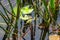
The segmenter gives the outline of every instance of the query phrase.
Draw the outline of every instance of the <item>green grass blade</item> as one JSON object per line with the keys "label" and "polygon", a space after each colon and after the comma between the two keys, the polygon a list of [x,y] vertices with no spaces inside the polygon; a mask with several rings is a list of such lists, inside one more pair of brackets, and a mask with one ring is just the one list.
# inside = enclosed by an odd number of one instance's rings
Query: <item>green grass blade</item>
{"label": "green grass blade", "polygon": [[50,0],[50,6],[52,9],[55,8],[55,0]]}
{"label": "green grass blade", "polygon": [[4,20],[8,26],[8,21],[7,23],[8,20],[2,12],[0,10],[0,15]]}
{"label": "green grass blade", "polygon": [[4,20],[7,25],[13,26],[10,21],[9,22],[5,15],[1,12],[1,9],[0,11],[0,15]]}
{"label": "green grass blade", "polygon": [[14,15],[16,14],[14,13],[12,3],[11,4],[10,0],[8,0],[8,4],[9,3],[13,16]]}
{"label": "green grass blade", "polygon": [[46,0],[42,0],[42,1],[44,4],[45,8],[47,12],[48,13],[49,13],[48,10],[46,2]]}
{"label": "green grass blade", "polygon": [[0,27],[3,31],[7,32],[9,31],[5,30],[1,25]]}
{"label": "green grass blade", "polygon": [[2,7],[8,19],[9,20],[10,20],[9,15],[8,17],[7,11],[6,11],[4,6],[3,6],[1,2],[0,3],[0,4]]}
{"label": "green grass blade", "polygon": [[[50,0],[50,7],[53,14],[55,11],[55,0]],[[58,5],[58,4],[57,3],[57,5]]]}

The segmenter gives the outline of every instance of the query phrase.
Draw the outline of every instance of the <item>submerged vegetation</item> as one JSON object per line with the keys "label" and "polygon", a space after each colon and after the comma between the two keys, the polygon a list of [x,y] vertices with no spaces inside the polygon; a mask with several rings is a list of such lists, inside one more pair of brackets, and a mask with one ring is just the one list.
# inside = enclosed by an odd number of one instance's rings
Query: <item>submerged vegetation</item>
{"label": "submerged vegetation", "polygon": [[[50,26],[52,28],[52,32],[51,33],[55,33],[56,31],[55,27],[59,27],[57,29],[58,30],[58,35],[60,35],[60,25],[57,23],[57,18],[58,18],[59,10],[60,10],[60,8],[59,8],[60,6],[59,6],[60,4],[59,4],[60,3],[59,0],[16,0],[16,6],[14,8],[13,5],[12,5],[11,0],[7,0],[9,4],[11,10],[11,12],[6,9],[5,6],[2,4],[2,2],[0,1],[0,6],[3,8],[4,11],[4,13],[0,10],[0,15],[3,19],[5,22],[7,26],[6,29],[4,27],[0,26],[0,27],[5,33],[4,36],[2,40],[6,40],[7,39],[7,40],[11,40],[12,37],[12,40],[22,40],[23,39],[23,40],[26,40],[26,39],[24,38],[26,35],[29,35],[27,33],[30,32],[31,35],[31,40],[35,40],[35,36],[36,36],[36,28],[37,28],[41,30],[41,34],[39,40],[45,40],[47,34],[50,35],[50,32],[49,32],[50,30],[49,29]],[[25,23],[22,23],[22,21]],[[40,21],[40,19],[42,20]],[[39,23],[37,24],[37,22]],[[39,20],[37,21],[37,20]],[[18,25],[20,25],[18,26]],[[22,25],[24,25],[22,26]],[[39,25],[37,26],[37,25]],[[19,27],[21,27],[19,28]],[[4,13],[5,13],[5,14]],[[3,24],[4,25],[4,24]],[[49,39],[49,38],[48,38]],[[28,39],[27,40],[28,40]]]}

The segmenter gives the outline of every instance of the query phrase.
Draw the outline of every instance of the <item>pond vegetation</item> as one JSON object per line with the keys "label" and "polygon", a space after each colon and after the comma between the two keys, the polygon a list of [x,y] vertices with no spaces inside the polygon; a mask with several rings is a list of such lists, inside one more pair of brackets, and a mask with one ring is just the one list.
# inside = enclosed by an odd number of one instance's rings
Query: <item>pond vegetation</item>
{"label": "pond vegetation", "polygon": [[[4,13],[0,10],[0,15],[3,19],[4,20],[6,25],[7,25],[6,29],[4,27],[0,26],[0,28],[5,32],[4,36],[2,40],[6,40],[7,39],[7,40],[26,40],[24,37],[29,34],[27,34],[30,31],[30,37],[31,37],[31,40],[35,40],[35,36],[36,36],[36,28],[38,28],[39,30],[41,30],[41,34],[40,34],[40,37],[39,40],[45,40],[46,36],[48,34],[48,36],[53,33],[53,34],[56,34],[56,32],[58,30],[58,33],[57,34],[60,35],[60,25],[56,21],[57,21],[58,15],[60,10],[60,1],[59,0],[15,0],[16,1],[16,6],[14,8],[11,2],[11,0],[7,0],[9,4],[11,12],[7,10],[7,8],[5,8],[5,6],[2,4],[2,2],[0,1],[0,5],[3,9],[4,10]],[[49,29],[50,27],[52,28],[52,32],[51,33]],[[39,22],[37,27],[37,22]],[[22,23],[23,20],[24,24]],[[29,40],[28,38],[27,40]],[[41,19],[41,22],[40,19]],[[4,14],[4,13],[6,13]],[[39,20],[37,21],[37,20]],[[4,23],[3,24],[4,25]],[[21,23],[19,24],[19,23]],[[22,25],[24,25],[22,26]],[[21,27],[19,28],[19,27]],[[58,28],[56,29],[56,28]],[[13,38],[11,39],[11,38]],[[19,25],[19,26],[18,26]],[[48,39],[49,39],[49,38]]]}

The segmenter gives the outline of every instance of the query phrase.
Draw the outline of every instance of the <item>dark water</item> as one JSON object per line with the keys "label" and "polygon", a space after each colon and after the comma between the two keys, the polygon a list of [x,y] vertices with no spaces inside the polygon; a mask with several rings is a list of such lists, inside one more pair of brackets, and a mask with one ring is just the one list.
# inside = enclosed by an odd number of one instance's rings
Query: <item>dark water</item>
{"label": "dark water", "polygon": [[[41,31],[41,29],[40,31],[37,27],[36,29],[36,33],[35,40],[39,40],[40,35]],[[9,5],[8,6],[8,1],[6,0],[2,0],[2,4],[10,11],[11,11]],[[2,39],[4,35],[4,32],[1,28],[0,31],[0,40],[2,40]],[[29,31],[27,36],[25,36],[25,38],[26,40],[30,40],[30,33]],[[11,0],[11,1],[14,7],[16,5],[15,2],[15,0]],[[60,23],[60,15],[59,13],[57,23]],[[1,24],[1,22],[4,23],[4,21],[0,16],[0,22]],[[4,12],[1,6],[0,5],[0,9],[4,14]],[[2,25],[0,24],[2,26],[2,27],[6,28],[6,25]],[[46,40],[48,39],[48,33],[46,36]],[[37,26],[38,24],[38,19],[37,21]],[[6,7],[6,5],[7,5],[7,6]],[[20,24],[19,25],[20,27]]]}

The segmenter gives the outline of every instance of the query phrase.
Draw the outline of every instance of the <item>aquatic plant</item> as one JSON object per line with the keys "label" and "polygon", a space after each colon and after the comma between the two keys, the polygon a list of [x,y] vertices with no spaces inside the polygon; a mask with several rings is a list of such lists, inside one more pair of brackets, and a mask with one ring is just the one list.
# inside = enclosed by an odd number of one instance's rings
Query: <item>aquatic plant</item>
{"label": "aquatic plant", "polygon": [[[23,38],[25,40],[25,38],[24,37],[27,33],[26,31],[28,30],[28,33],[29,31],[31,32],[31,40],[35,40],[35,37],[36,35],[35,35],[35,32],[36,32],[36,27],[38,27],[36,26],[37,25],[36,20],[38,20],[41,21],[39,19],[39,17],[42,18],[42,22],[41,23],[39,22],[38,26],[39,26],[39,28],[42,31],[41,33],[41,35],[40,35],[41,37],[40,37],[40,40],[45,40],[46,34],[48,33],[49,34],[49,28],[51,23],[55,27],[55,25],[58,25],[59,26],[56,22],[57,21],[58,10],[59,10],[59,0],[16,0],[16,6],[14,7],[12,5],[11,1],[10,0],[7,0],[9,4],[11,10],[11,12],[6,9],[5,6],[2,4],[2,2],[0,2],[0,5],[3,9],[4,10],[4,13],[0,10],[0,15],[3,19],[7,25],[7,28],[5,29],[5,28],[3,28],[1,25],[0,28],[3,29],[5,33],[4,37],[3,37],[3,40],[6,40],[7,39],[10,40],[10,37],[12,37],[12,40],[18,40],[18,33],[19,31],[18,31],[18,27],[19,27],[18,25],[19,19],[21,21],[21,25],[20,25],[21,27],[20,27],[20,39]],[[24,25],[22,26],[22,21],[24,21]],[[34,16],[31,16],[32,14],[34,14]],[[34,23],[32,23],[34,21]],[[5,13],[5,15],[4,14]],[[35,25],[33,26],[33,25]],[[45,31],[43,32],[43,31]],[[38,22],[38,21],[37,21]],[[29,29],[29,30],[28,29]],[[12,36],[11,36],[12,35]]]}

